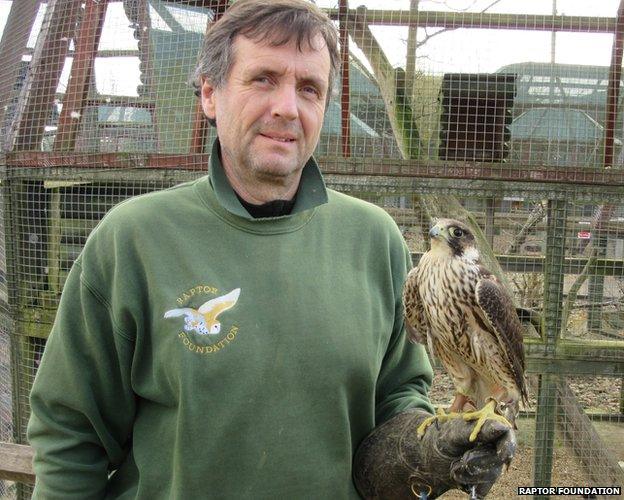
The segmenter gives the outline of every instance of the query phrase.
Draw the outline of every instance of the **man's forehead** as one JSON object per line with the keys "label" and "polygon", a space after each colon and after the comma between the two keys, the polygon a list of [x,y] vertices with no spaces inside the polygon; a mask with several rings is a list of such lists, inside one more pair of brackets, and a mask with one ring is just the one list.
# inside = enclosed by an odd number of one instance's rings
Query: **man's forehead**
{"label": "man's forehead", "polygon": [[329,51],[325,41],[321,34],[317,34],[311,38],[304,36],[300,38],[295,35],[289,38],[279,34],[270,35],[263,39],[257,40],[240,34],[235,36],[233,43],[233,51],[235,57],[240,55],[245,56],[245,53],[239,54],[242,45],[246,48],[252,47],[262,51],[271,52],[282,47],[289,47],[296,46],[298,51],[302,53],[318,53],[326,56],[329,62]]}
{"label": "man's forehead", "polygon": [[[312,66],[326,66],[327,76],[329,76],[330,60],[329,52],[322,36],[320,34],[311,40],[312,46],[306,39],[302,40],[301,45],[297,46],[298,39],[294,36],[285,43],[276,44],[276,41],[284,41],[276,37],[273,41],[269,38],[265,40],[257,41],[242,35],[237,35],[234,40],[233,47],[233,62],[242,66],[244,70],[252,70],[256,67],[274,66],[276,71],[298,64],[304,67],[308,64]],[[303,57],[294,59],[284,54],[284,57],[279,57],[282,50],[291,48],[295,45]],[[250,54],[251,49],[254,53]],[[318,69],[314,67],[309,69]]]}

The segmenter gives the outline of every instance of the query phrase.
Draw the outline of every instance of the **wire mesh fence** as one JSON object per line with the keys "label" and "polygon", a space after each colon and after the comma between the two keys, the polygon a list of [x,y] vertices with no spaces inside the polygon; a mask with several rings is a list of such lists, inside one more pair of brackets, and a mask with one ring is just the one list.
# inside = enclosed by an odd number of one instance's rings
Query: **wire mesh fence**
{"label": "wire mesh fence", "polygon": [[[522,479],[500,485],[496,495],[514,494],[516,485],[606,485],[623,484],[624,443],[618,443],[624,424],[624,159],[621,105],[622,13],[617,0],[594,3],[566,0],[535,2],[513,0],[357,2],[317,1],[339,28],[343,65],[327,108],[316,153],[329,186],[382,206],[397,221],[416,262],[428,247],[427,230],[433,218],[451,216],[469,221],[478,231],[482,252],[508,286],[518,305],[535,314],[524,335],[532,381],[532,401],[518,427],[524,454],[509,475]],[[0,441],[25,442],[29,393],[67,274],[94,226],[113,205],[130,197],[161,189],[204,174],[215,130],[209,127],[199,105],[193,73],[205,30],[228,8],[225,1],[98,0],[0,1],[0,21],[5,23],[0,48],[0,140],[3,154],[0,298]],[[451,397],[441,375],[434,387],[434,402],[447,405]],[[16,487],[0,484],[0,498],[12,498]],[[579,472],[572,481],[561,471],[567,467]]]}

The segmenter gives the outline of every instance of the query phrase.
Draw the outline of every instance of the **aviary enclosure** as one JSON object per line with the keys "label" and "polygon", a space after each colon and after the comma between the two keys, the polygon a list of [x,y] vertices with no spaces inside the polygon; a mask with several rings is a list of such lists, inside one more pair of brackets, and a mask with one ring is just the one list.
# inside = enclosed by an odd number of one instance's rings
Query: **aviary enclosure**
{"label": "aviary enclosure", "polygon": [[[427,244],[425,229],[434,217],[454,216],[468,221],[477,231],[486,261],[505,281],[518,303],[531,312],[524,336],[532,399],[519,421],[519,456],[490,496],[500,498],[516,495],[518,486],[624,486],[624,165],[621,74],[624,37],[624,2],[559,0],[416,0],[376,1],[318,0],[339,27],[343,62],[337,94],[328,106],[317,155],[330,187],[381,205],[396,219],[417,261]],[[28,394],[50,329],[67,272],[93,227],[112,205],[128,197],[163,188],[204,174],[213,133],[201,114],[190,79],[204,30],[227,9],[227,1],[95,0],[1,0],[0,23],[5,23],[0,44],[0,135],[1,231],[0,258],[0,462],[0,498],[29,498],[31,475],[19,469],[29,411]],[[449,382],[438,370],[432,396],[436,404],[450,402]]]}

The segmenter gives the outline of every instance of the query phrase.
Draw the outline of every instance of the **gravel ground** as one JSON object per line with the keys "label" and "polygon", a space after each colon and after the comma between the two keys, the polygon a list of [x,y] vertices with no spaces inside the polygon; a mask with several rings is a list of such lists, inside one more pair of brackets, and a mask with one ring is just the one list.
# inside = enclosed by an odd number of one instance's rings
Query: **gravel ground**
{"label": "gravel ground", "polygon": [[[619,404],[621,391],[622,379],[617,377],[592,377],[586,376],[578,377],[570,376],[566,378],[578,400],[585,410],[607,414],[614,414],[619,413]],[[441,368],[435,367],[434,372],[434,379],[430,393],[430,398],[434,404],[449,406],[453,398],[453,385],[449,376]],[[529,411],[535,411],[537,404],[536,400],[537,390],[537,376],[529,376]]]}

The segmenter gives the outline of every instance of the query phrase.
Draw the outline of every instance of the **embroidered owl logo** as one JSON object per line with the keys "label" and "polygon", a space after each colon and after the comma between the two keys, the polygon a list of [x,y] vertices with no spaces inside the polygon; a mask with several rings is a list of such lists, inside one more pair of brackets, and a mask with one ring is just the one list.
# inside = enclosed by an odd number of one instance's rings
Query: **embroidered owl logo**
{"label": "embroidered owl logo", "polygon": [[221,329],[221,323],[217,320],[217,316],[223,312],[231,308],[236,304],[240,294],[241,288],[236,288],[227,294],[210,300],[201,305],[197,310],[189,307],[169,310],[164,315],[165,319],[170,318],[184,316],[185,323],[184,328],[187,332],[194,331],[201,335],[214,335],[220,333]]}

